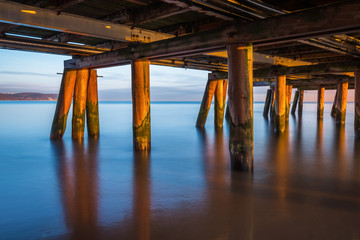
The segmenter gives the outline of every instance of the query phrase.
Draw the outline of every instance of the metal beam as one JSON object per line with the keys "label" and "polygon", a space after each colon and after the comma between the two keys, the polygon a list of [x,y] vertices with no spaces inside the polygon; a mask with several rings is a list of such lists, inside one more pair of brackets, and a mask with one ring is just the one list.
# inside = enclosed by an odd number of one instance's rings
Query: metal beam
{"label": "metal beam", "polygon": [[172,37],[171,35],[138,28],[134,28],[122,25],[71,14],[65,13],[58,14],[58,12],[22,4],[0,0],[0,22],[11,22],[11,23],[28,25],[43,28],[47,28],[80,35],[96,37],[112,40],[122,41],[151,42],[166,39]]}
{"label": "metal beam", "polygon": [[237,43],[247,43],[251,42],[255,45],[264,45],[291,41],[299,39],[346,32],[352,32],[360,29],[360,2],[356,1],[347,1],[339,3],[279,16],[268,19],[246,23],[235,23],[228,27],[174,38],[146,44],[141,44],[125,49],[106,53],[95,56],[84,57],[84,58],[66,62],[66,66],[77,68],[88,67],[95,68],[118,65],[127,62],[131,59],[144,58],[156,59],[195,54],[221,50],[228,44]]}

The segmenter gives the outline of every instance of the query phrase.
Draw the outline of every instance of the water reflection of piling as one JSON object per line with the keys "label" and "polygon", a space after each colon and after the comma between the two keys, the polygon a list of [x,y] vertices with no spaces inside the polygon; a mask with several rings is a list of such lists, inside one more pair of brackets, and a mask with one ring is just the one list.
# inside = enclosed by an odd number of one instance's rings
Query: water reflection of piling
{"label": "water reflection of piling", "polygon": [[134,239],[143,240],[150,239],[151,231],[150,222],[151,202],[150,195],[151,191],[150,168],[150,153],[146,151],[141,152],[137,151],[134,154],[134,166],[133,168],[134,172],[133,181],[133,201],[134,227],[135,227],[134,231],[136,235]]}
{"label": "water reflection of piling", "polygon": [[66,225],[71,231],[71,239],[97,239],[97,221],[98,215],[97,211],[98,205],[98,194],[97,161],[98,142],[96,140],[88,141],[88,150],[85,152],[84,142],[73,142],[73,153],[72,157],[67,158],[64,143],[60,142],[53,143],[55,156],[57,157],[58,175],[61,195],[64,211]]}

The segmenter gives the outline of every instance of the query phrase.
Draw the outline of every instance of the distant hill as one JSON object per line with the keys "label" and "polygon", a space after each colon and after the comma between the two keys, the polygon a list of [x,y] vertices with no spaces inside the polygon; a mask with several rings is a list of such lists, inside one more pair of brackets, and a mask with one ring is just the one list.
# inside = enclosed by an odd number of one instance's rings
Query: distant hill
{"label": "distant hill", "polygon": [[56,101],[58,96],[58,94],[51,94],[33,93],[0,93],[0,100],[14,100],[33,101]]}

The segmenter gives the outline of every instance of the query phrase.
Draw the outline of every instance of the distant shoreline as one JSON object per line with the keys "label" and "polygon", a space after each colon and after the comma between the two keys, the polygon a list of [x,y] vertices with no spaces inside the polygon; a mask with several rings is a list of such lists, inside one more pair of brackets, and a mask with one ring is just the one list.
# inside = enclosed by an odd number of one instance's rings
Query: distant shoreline
{"label": "distant shoreline", "polygon": [[59,94],[46,94],[40,93],[27,92],[23,93],[0,93],[0,101],[57,101],[58,95]]}

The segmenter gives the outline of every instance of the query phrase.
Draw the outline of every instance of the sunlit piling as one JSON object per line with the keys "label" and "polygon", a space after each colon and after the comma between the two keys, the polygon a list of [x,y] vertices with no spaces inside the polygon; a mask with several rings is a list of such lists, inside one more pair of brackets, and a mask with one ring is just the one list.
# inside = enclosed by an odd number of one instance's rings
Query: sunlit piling
{"label": "sunlit piling", "polygon": [[214,94],[215,94],[217,83],[217,82],[218,81],[208,80],[203,97],[198,116],[196,123],[196,127],[203,128],[205,125],[208,114]]}
{"label": "sunlit piling", "polygon": [[97,79],[97,71],[91,69],[90,71],[90,75],[88,85],[87,93],[86,110],[87,127],[88,131],[88,136],[94,138],[98,138],[100,133],[99,128],[99,119],[98,100]]}
{"label": "sunlit piling", "polygon": [[52,125],[50,137],[51,139],[56,140],[62,139],[66,128],[66,124],[69,108],[70,108],[73,95],[76,77],[76,70],[70,69],[64,69],[62,80],[58,97],[56,108]]}
{"label": "sunlit piling", "polygon": [[134,150],[151,150],[151,134],[150,111],[150,90],[149,69],[150,61],[146,59],[139,59],[137,60],[132,60],[131,64],[132,82],[132,95],[133,117],[133,142]]}
{"label": "sunlit piling", "polygon": [[253,169],[253,49],[252,45],[246,45],[232,44],[227,47],[229,71],[228,82],[229,80],[229,89],[228,93],[230,117],[230,127],[229,146],[231,161],[231,166],[233,170],[252,171]]}
{"label": "sunlit piling", "polygon": [[275,83],[275,96],[276,94],[275,101],[275,113],[276,111],[275,120],[275,131],[279,133],[283,133],[285,131],[285,127],[286,115],[285,117],[286,111],[286,91],[286,77],[287,76],[283,75],[281,76],[277,76]]}
{"label": "sunlit piling", "polygon": [[317,118],[319,119],[323,119],[324,105],[324,99],[325,89],[324,87],[320,87],[318,88],[317,103]]}
{"label": "sunlit piling", "polygon": [[298,89],[295,93],[293,102],[291,110],[291,114],[294,115],[295,115],[297,104],[298,104],[299,94],[300,93]]}
{"label": "sunlit piling", "polygon": [[214,108],[215,110],[214,115],[214,119],[215,127],[221,128],[223,125],[224,114],[225,108],[226,99],[227,85],[227,80],[217,80],[216,88],[215,93],[215,101]]}
{"label": "sunlit piling", "polygon": [[348,84],[347,82],[343,82],[338,84],[337,106],[336,111],[336,123],[339,124],[343,124],[345,123],[346,115],[347,95],[348,88]]}
{"label": "sunlit piling", "polygon": [[81,140],[84,138],[85,118],[85,114],[87,98],[87,90],[89,78],[89,69],[78,69],[76,75],[76,80],[73,101],[73,107],[72,130],[72,138],[75,140]]}

